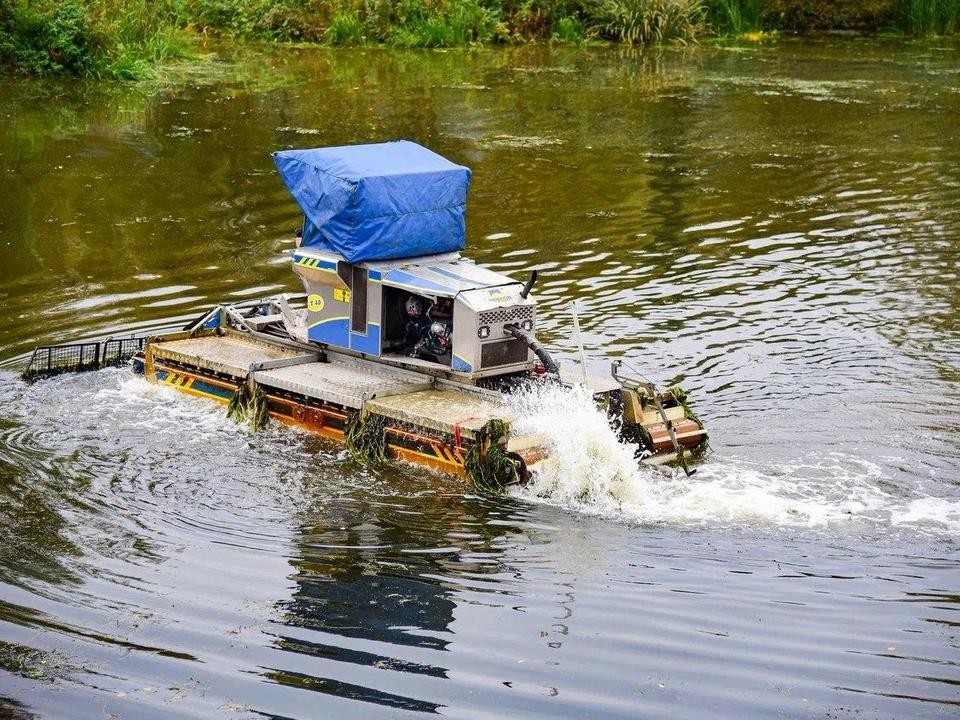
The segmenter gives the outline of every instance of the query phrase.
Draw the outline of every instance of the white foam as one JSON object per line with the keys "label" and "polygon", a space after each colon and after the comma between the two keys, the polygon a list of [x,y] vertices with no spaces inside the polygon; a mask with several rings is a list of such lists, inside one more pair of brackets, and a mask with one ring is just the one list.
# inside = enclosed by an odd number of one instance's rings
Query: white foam
{"label": "white foam", "polygon": [[933,524],[954,533],[960,532],[960,499],[956,499],[933,497],[925,497],[912,500],[902,508],[896,509],[891,513],[891,522],[896,525],[906,524],[925,525]]}
{"label": "white foam", "polygon": [[597,408],[587,390],[549,386],[512,398],[513,431],[538,435],[546,439],[550,457],[538,466],[530,484],[514,492],[520,497],[584,512],[648,523],[724,523],[803,526],[852,525],[898,523],[933,523],[954,528],[960,525],[960,499],[906,498],[876,463],[840,453],[809,454],[786,463],[766,464],[732,458],[701,463],[695,476],[688,478],[681,473],[639,466],[634,457],[634,447],[620,443],[602,410]]}
{"label": "white foam", "polygon": [[639,483],[633,449],[621,443],[609,427],[605,415],[593,405],[589,392],[582,388],[565,390],[551,385],[512,397],[512,420],[514,433],[540,435],[548,441],[550,452],[525,493],[565,504],[583,505],[587,504],[601,508],[626,502],[638,504],[643,502],[645,488]]}

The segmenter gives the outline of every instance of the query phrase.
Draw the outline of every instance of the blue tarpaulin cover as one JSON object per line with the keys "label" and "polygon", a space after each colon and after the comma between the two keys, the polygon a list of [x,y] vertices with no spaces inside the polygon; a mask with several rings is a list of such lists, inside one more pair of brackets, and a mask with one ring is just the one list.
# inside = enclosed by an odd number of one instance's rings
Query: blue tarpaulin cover
{"label": "blue tarpaulin cover", "polygon": [[413,142],[398,141],[385,143],[274,152],[273,159],[286,185],[306,216],[301,246],[338,252],[348,262],[394,259],[462,250],[465,243],[465,205],[472,172]]}

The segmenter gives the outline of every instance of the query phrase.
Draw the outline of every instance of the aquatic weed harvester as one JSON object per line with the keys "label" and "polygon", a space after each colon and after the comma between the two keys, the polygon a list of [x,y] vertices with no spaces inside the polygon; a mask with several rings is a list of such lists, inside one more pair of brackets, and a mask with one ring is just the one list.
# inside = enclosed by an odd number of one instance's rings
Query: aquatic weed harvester
{"label": "aquatic weed harvester", "polygon": [[278,170],[305,217],[290,261],[306,292],[212,308],[179,332],[143,338],[37,348],[25,374],[31,376],[98,367],[132,357],[133,368],[151,381],[228,404],[229,415],[258,429],[270,419],[301,427],[344,443],[355,457],[374,465],[396,458],[469,478],[483,490],[524,482],[549,453],[546,438],[511,433],[507,395],[536,385],[585,383],[623,440],[634,444],[640,464],[678,463],[689,473],[686,462],[706,447],[706,434],[678,388],[661,393],[649,381],[623,376],[620,361],[614,362],[610,378],[568,378],[536,339],[537,305],[531,294],[536,271],[523,283],[478,265],[459,254],[465,244],[465,209],[471,171],[409,141],[283,151],[272,155]]}

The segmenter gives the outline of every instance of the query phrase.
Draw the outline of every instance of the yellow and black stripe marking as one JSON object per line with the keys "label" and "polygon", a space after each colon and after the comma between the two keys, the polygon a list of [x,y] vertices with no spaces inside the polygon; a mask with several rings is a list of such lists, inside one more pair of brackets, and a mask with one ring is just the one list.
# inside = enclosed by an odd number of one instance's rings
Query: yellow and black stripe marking
{"label": "yellow and black stripe marking", "polygon": [[331,262],[317,258],[312,258],[304,256],[301,256],[295,259],[296,266],[332,272],[336,272],[336,268]]}
{"label": "yellow and black stripe marking", "polygon": [[[454,445],[453,440],[411,430],[387,427],[386,452],[389,457],[417,464],[458,476],[464,476],[464,449]],[[343,442],[347,409],[320,404],[305,397],[284,397],[267,393],[269,415],[282,423],[298,426],[338,442]],[[184,368],[163,362],[154,362],[151,372],[146,373],[147,379],[197,397],[203,397],[227,404],[241,380],[210,376],[198,368]]]}

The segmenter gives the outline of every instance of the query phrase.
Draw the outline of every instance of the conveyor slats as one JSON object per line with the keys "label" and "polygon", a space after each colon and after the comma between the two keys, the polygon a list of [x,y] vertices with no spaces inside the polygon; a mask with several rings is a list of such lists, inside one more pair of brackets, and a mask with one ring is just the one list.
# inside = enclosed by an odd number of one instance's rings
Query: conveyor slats
{"label": "conveyor slats", "polygon": [[367,411],[392,419],[450,434],[454,434],[458,426],[462,437],[473,440],[475,432],[493,418],[505,419],[506,411],[504,403],[471,393],[452,390],[422,390],[417,392],[378,398],[368,401],[365,406]]}
{"label": "conveyor slats", "polygon": [[388,373],[373,372],[343,363],[335,362],[322,363],[314,362],[304,364],[255,372],[254,379],[261,384],[356,409],[361,408],[365,399],[401,393],[409,393],[432,387],[432,378],[412,379],[405,373],[394,375]]}
{"label": "conveyor slats", "polygon": [[365,400],[429,389],[434,385],[432,377],[406,370],[359,360],[331,357],[331,362],[319,362],[297,350],[271,345],[256,339],[237,334],[219,334],[155,341],[149,346],[155,360],[168,360],[230,376],[239,382],[246,377],[251,367],[263,363],[289,362],[293,364],[254,371],[253,378],[259,384],[354,409],[361,409]]}

